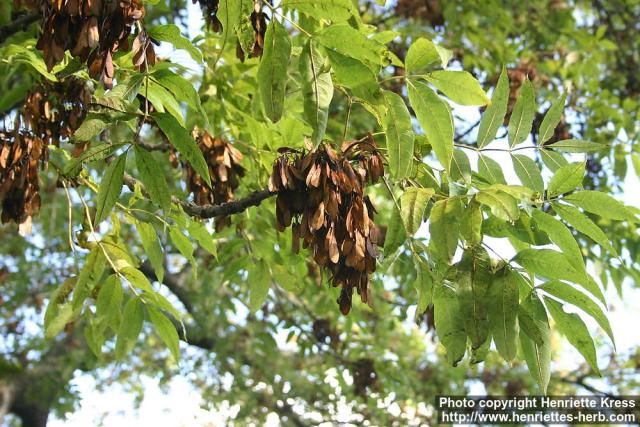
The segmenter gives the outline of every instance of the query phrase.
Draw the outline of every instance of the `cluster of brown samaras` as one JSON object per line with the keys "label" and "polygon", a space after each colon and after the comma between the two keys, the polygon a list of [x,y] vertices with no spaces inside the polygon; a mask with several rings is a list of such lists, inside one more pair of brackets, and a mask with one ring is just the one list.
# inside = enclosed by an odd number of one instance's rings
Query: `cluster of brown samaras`
{"label": "cluster of brown samaras", "polygon": [[214,32],[218,32],[222,31],[222,24],[217,15],[219,6],[219,0],[192,0],[193,4],[199,3],[201,8],[208,27]]}
{"label": "cluster of brown samaras", "polygon": [[[239,187],[239,180],[244,174],[244,169],[240,164],[243,157],[242,153],[229,142],[218,137],[213,137],[207,132],[194,128],[192,134],[204,156],[208,166],[212,186],[210,188],[206,181],[186,162],[182,163],[187,175],[187,190],[194,195],[194,203],[201,205],[216,205],[234,200],[234,191]],[[216,219],[216,228],[220,229],[230,223],[230,219],[226,217]]]}
{"label": "cluster of brown samaras", "polygon": [[375,271],[381,234],[373,222],[375,210],[369,198],[363,194],[367,182],[375,183],[384,173],[382,159],[371,137],[366,141],[345,142],[338,154],[329,145],[323,144],[315,151],[307,152],[286,148],[280,150],[281,154],[274,164],[268,187],[273,192],[277,192],[276,207],[277,229],[281,231],[292,225],[294,251],[299,250],[299,239],[303,239],[303,247],[310,249],[317,264],[331,273],[331,284],[342,287],[338,303],[343,314],[349,314],[354,287],[364,303],[372,304],[369,285],[369,274]]}
{"label": "cluster of brown samaras", "polygon": [[91,99],[91,92],[82,79],[70,78],[63,82],[45,84],[30,93],[16,117],[13,129],[0,131],[0,204],[2,208],[1,218],[3,223],[13,221],[19,224],[19,231],[23,234],[28,234],[31,227],[32,217],[38,213],[40,206],[40,191],[38,175],[39,168],[46,166],[48,158],[48,144],[59,145],[61,138],[70,137],[83,121],[86,113],[86,109]]}
{"label": "cluster of brown samaras", "polygon": [[[42,0],[41,5],[44,17],[41,34],[36,47],[43,51],[45,61],[49,70],[64,59],[65,51],[69,50],[72,56],[77,57],[86,62],[91,77],[102,82],[105,88],[112,88],[114,73],[113,55],[117,50],[126,51],[130,49],[129,36],[135,23],[143,17],[145,11],[141,0]],[[150,39],[144,31],[139,31],[133,45],[135,66],[142,68],[155,63],[155,53]]]}

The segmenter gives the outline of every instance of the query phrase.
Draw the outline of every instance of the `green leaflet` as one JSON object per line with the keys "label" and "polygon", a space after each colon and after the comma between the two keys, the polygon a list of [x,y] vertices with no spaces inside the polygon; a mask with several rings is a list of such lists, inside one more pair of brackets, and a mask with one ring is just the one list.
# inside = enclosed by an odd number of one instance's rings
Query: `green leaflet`
{"label": "green leaflet", "polygon": [[106,128],[108,124],[100,118],[89,118],[85,120],[80,126],[74,133],[72,139],[75,141],[88,141],[98,135]]}
{"label": "green leaflet", "polygon": [[271,274],[268,268],[263,261],[251,263],[248,269],[248,282],[250,291],[249,294],[249,308],[253,313],[262,307],[267,298],[271,282]]}
{"label": "green leaflet", "polygon": [[169,235],[173,244],[178,251],[188,260],[192,267],[194,276],[197,276],[197,262],[193,255],[194,250],[191,241],[182,232],[179,228],[175,226],[171,226],[169,230]]}
{"label": "green leaflet", "polygon": [[125,144],[99,144],[91,147],[77,157],[69,161],[64,167],[62,172],[65,177],[74,177],[78,175],[82,168],[82,164],[86,162],[93,162],[104,159],[117,149]]}
{"label": "green leaflet", "polygon": [[525,141],[531,132],[535,111],[535,97],[532,83],[527,78],[521,88],[520,94],[514,106],[509,123],[508,136],[509,146],[513,147]]}
{"label": "green leaflet", "polygon": [[159,41],[164,41],[172,44],[177,49],[181,49],[187,51],[194,61],[200,64],[203,60],[202,52],[198,49],[192,41],[181,35],[180,30],[175,24],[167,24],[154,27],[148,30],[149,35],[153,38]]}
{"label": "green leaflet", "polygon": [[463,358],[466,350],[466,344],[467,338],[463,321],[463,313],[461,312],[456,292],[453,288],[441,283],[435,285],[434,296],[434,319],[436,332],[442,344],[447,350],[446,356],[448,361],[454,366]]}
{"label": "green leaflet", "polygon": [[545,115],[539,129],[537,141],[537,145],[541,145],[548,140],[549,140],[554,133],[556,127],[561,119],[564,108],[564,104],[566,100],[566,94],[564,94],[553,103]]}
{"label": "green leaflet", "polygon": [[141,271],[136,268],[132,267],[124,267],[120,272],[127,280],[132,286],[144,292],[149,293],[153,293],[153,289],[151,284],[149,280]]}
{"label": "green leaflet", "polygon": [[485,105],[489,103],[489,99],[477,80],[469,73],[465,71],[459,71],[440,70],[429,73],[424,78],[432,84],[446,96],[453,101],[460,105],[477,106]]}
{"label": "green leaflet", "polygon": [[542,160],[545,165],[553,172],[555,172],[561,167],[568,164],[568,161],[559,153],[543,148],[539,150],[539,152]]}
{"label": "green leaflet", "polygon": [[397,209],[393,208],[392,211],[391,217],[388,223],[388,227],[385,239],[384,250],[385,256],[389,257],[403,244],[406,239],[406,233],[400,213]]}
{"label": "green leaflet", "polygon": [[528,297],[523,300],[518,315],[519,324],[521,327],[519,335],[522,351],[531,375],[539,386],[543,394],[546,394],[550,376],[551,348],[551,333],[545,308],[539,298],[534,293],[530,293]]}
{"label": "green leaflet", "polygon": [[533,159],[525,155],[512,154],[512,160],[515,172],[523,185],[536,191],[541,194],[544,192],[544,183],[539,166]]}
{"label": "green leaflet", "polygon": [[353,96],[361,99],[367,103],[364,105],[374,109],[376,116],[382,115],[378,111],[380,106],[385,103],[380,86],[373,71],[362,62],[358,60],[342,54],[332,49],[326,49],[329,58],[331,63],[331,68],[337,83],[351,90]]}
{"label": "green leaflet", "polygon": [[480,203],[489,207],[493,215],[506,221],[516,221],[520,216],[520,209],[519,211],[517,200],[509,194],[498,190],[489,188],[490,189],[483,190],[476,194],[475,198]]}
{"label": "green leaflet", "polygon": [[169,212],[171,205],[171,195],[164,175],[158,168],[158,163],[152,154],[140,146],[136,145],[134,149],[137,168],[140,174],[140,178],[150,196],[151,200],[160,206],[164,212]]}
{"label": "green leaflet", "polygon": [[494,140],[498,130],[502,124],[507,108],[509,93],[509,84],[506,69],[503,67],[497,84],[492,95],[491,102],[483,114],[479,125],[477,145],[482,148]]}
{"label": "green leaflet", "polygon": [[474,198],[464,210],[461,218],[460,227],[460,234],[467,244],[467,246],[473,246],[482,242],[482,225],[483,217],[480,205]]}
{"label": "green leaflet", "polygon": [[401,216],[407,232],[409,236],[413,236],[417,231],[422,223],[423,217],[427,204],[434,193],[433,189],[420,188],[416,187],[408,187],[400,198],[401,209]]}
{"label": "green leaflet", "polygon": [[430,40],[425,38],[417,38],[410,46],[407,52],[405,60],[405,68],[408,75],[418,70],[434,65],[439,62],[440,62],[443,67],[447,67],[437,48],[437,45]]}
{"label": "green leaflet", "polygon": [[338,22],[347,20],[356,14],[353,3],[349,0],[325,0],[320,2],[315,0],[283,0],[281,4],[283,8],[288,8],[297,10],[315,19],[326,19]]}
{"label": "green leaflet", "polygon": [[487,307],[488,307],[487,293],[491,280],[489,272],[490,260],[484,248],[473,247],[465,250],[462,259],[456,266],[457,270],[456,279],[456,289],[461,312],[463,316],[466,333],[469,338],[472,350],[477,350],[486,342],[489,333]]}
{"label": "green leaflet", "polygon": [[581,250],[571,232],[563,223],[554,217],[540,210],[535,209],[532,216],[540,230],[546,233],[549,237],[560,249],[569,262],[577,271],[586,273],[586,269]]}
{"label": "green leaflet", "polygon": [[460,226],[459,222],[462,211],[462,204],[458,198],[450,198],[436,202],[430,214],[430,223],[429,227],[430,235],[429,248],[433,255],[449,263],[453,257],[457,248]]}
{"label": "green leaflet", "polygon": [[100,248],[97,245],[92,248],[80,273],[75,284],[72,302],[74,316],[80,315],[82,311],[85,300],[90,297],[91,292],[102,274],[104,270],[106,262],[104,254]]}
{"label": "green leaflet", "polygon": [[488,309],[489,327],[497,349],[500,354],[506,361],[510,361],[515,358],[517,351],[517,340],[518,330],[517,315],[519,308],[519,292],[517,280],[514,276],[517,274],[508,268],[504,268],[494,275],[488,290]]}
{"label": "green leaflet", "polygon": [[163,282],[164,274],[164,260],[163,251],[157,236],[155,228],[151,224],[136,220],[135,225],[141,240],[145,253],[154,269],[157,278],[159,282]]}
{"label": "green leaflet", "polygon": [[588,141],[572,139],[568,139],[555,142],[549,146],[555,150],[571,153],[585,153],[601,151],[612,147],[608,144],[597,143]]}
{"label": "green leaflet", "polygon": [[158,112],[151,114],[162,131],[167,137],[172,145],[179,151],[192,166],[195,170],[207,184],[211,185],[208,167],[202,153],[188,131],[177,122],[170,114]]}
{"label": "green leaflet", "polygon": [[74,314],[73,305],[67,301],[69,295],[75,288],[78,278],[74,276],[65,280],[62,285],[55,290],[51,296],[44,315],[44,320],[45,338],[51,339],[58,335],[63,330],[67,323],[73,319]]}
{"label": "green leaflet", "polygon": [[472,172],[468,156],[463,150],[458,148],[454,150],[453,154],[450,174],[450,178],[454,181],[461,181],[467,184],[471,183],[472,176]]}
{"label": "green leaflet", "polygon": [[562,166],[556,170],[549,184],[548,191],[548,197],[553,197],[573,190],[582,186],[582,182],[585,174],[585,166],[586,162],[577,162]]}
{"label": "green leaflet", "polygon": [[110,213],[113,209],[120,195],[123,184],[123,178],[127,155],[126,151],[115,159],[106,169],[98,190],[96,205],[96,211],[94,223],[97,227]]}
{"label": "green leaflet", "polygon": [[499,163],[490,157],[481,154],[478,158],[478,172],[482,177],[486,179],[488,183],[493,184],[506,184],[506,182],[502,168]]}
{"label": "green leaflet", "polygon": [[556,327],[583,356],[585,359],[599,376],[600,374],[597,361],[597,357],[593,340],[583,320],[576,313],[566,313],[562,304],[552,299],[544,297],[545,303],[548,308],[550,313],[555,321]]}
{"label": "green leaflet", "polygon": [[287,72],[291,53],[291,43],[289,35],[286,29],[279,23],[273,19],[265,34],[264,50],[258,71],[258,81],[262,102],[267,116],[275,123],[281,118],[283,113],[285,93],[288,76]]}
{"label": "green leaflet", "polygon": [[179,361],[180,354],[179,345],[179,337],[175,326],[161,311],[151,306],[147,305],[147,310],[150,319],[158,335],[169,349],[173,358],[176,362]]}
{"label": "green leaflet", "polygon": [[333,85],[330,72],[325,66],[325,58],[323,57],[313,41],[309,40],[304,46],[299,63],[299,69],[302,79],[302,93],[304,101],[304,113],[306,121],[310,124],[313,130],[313,140],[316,145],[322,141],[326,130],[329,106],[333,97]]}
{"label": "green leaflet", "polygon": [[550,279],[565,280],[581,285],[594,296],[604,303],[605,299],[598,285],[587,273],[575,269],[572,265],[562,253],[549,249],[523,249],[512,259],[521,265],[528,271],[535,274],[540,277],[546,277]]}
{"label": "green leaflet", "polygon": [[416,289],[418,296],[417,301],[416,318],[424,313],[429,305],[433,303],[434,278],[426,261],[421,257],[417,256],[413,258],[416,271],[416,279],[414,283],[414,288]]}
{"label": "green leaflet", "polygon": [[117,334],[116,347],[115,351],[117,359],[121,359],[132,350],[136,340],[142,329],[144,317],[144,309],[143,304],[139,298],[135,297],[130,299],[125,306],[123,311],[122,320]]}
{"label": "green leaflet", "polygon": [[215,257],[217,256],[217,249],[212,236],[203,223],[194,221],[189,224],[188,228],[188,232],[190,236],[196,240],[200,246],[208,252]]}
{"label": "green leaflet", "polygon": [[449,105],[424,83],[412,81],[409,81],[408,90],[409,98],[411,105],[415,111],[416,117],[435,153],[437,158],[447,171],[450,171],[454,145],[453,141],[454,133],[453,119]]}
{"label": "green leaflet", "polygon": [[382,44],[365,36],[365,35],[347,24],[334,24],[324,28],[317,34],[315,38],[319,43],[325,47],[368,64],[375,71],[378,66],[387,66],[390,62],[390,56],[386,47]]}
{"label": "green leaflet", "polygon": [[603,310],[590,298],[569,284],[558,281],[550,281],[538,287],[549,294],[575,306],[579,308],[594,318],[607,334],[615,347],[615,342],[614,335],[607,317]]}
{"label": "green leaflet", "polygon": [[389,91],[385,91],[384,95],[388,108],[385,123],[385,131],[388,154],[389,168],[390,172],[395,179],[399,181],[407,177],[411,169],[414,149],[414,134],[408,109],[403,100],[399,95]]}
{"label": "green leaflet", "polygon": [[615,256],[618,256],[616,249],[611,244],[606,234],[587,216],[578,209],[572,206],[553,202],[552,205],[555,211],[562,219],[568,223],[579,232],[588,236],[605,249],[610,252]]}
{"label": "green leaflet", "polygon": [[146,80],[140,88],[140,94],[146,97],[157,111],[160,113],[168,112],[177,122],[181,126],[185,126],[185,123],[180,104],[175,96],[168,90],[154,79],[151,78]]}
{"label": "green leaflet", "polygon": [[190,108],[198,113],[205,125],[209,126],[207,113],[204,109],[201,103],[200,97],[194,86],[194,84],[182,76],[167,69],[161,69],[156,71],[152,74],[152,78],[169,91],[177,100],[185,102]]}
{"label": "green leaflet", "polygon": [[562,198],[562,200],[604,218],[615,220],[626,220],[632,222],[638,222],[637,217],[620,202],[609,195],[602,192],[590,190],[576,192]]}
{"label": "green leaflet", "polygon": [[101,286],[96,303],[96,318],[99,322],[100,327],[98,331],[103,332],[108,324],[116,332],[120,322],[121,314],[121,310],[124,294],[121,283],[119,278],[115,274],[108,277]]}

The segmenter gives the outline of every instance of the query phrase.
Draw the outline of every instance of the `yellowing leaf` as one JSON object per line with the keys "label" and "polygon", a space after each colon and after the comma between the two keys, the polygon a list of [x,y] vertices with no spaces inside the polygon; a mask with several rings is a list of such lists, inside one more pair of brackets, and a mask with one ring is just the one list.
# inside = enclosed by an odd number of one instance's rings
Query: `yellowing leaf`
{"label": "yellowing leaf", "polygon": [[401,207],[401,214],[407,233],[411,236],[416,233],[422,222],[424,212],[428,202],[434,193],[433,189],[420,188],[416,187],[407,188],[400,199]]}

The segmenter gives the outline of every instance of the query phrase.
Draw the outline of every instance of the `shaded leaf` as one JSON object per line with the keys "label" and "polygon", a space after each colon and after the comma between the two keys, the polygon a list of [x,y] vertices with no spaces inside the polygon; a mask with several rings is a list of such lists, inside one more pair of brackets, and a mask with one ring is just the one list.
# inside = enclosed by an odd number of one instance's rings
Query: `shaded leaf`
{"label": "shaded leaf", "polygon": [[289,35],[286,29],[279,23],[273,19],[270,25],[269,25],[265,36],[263,56],[259,67],[257,76],[262,102],[267,116],[275,123],[282,117],[286,86],[288,78],[287,70],[291,53],[291,43]]}
{"label": "shaded leaf", "polygon": [[175,326],[161,311],[151,306],[147,306],[147,310],[150,319],[158,335],[170,351],[172,356],[176,362],[179,361],[180,354],[179,345],[179,337]]}
{"label": "shaded leaf", "polygon": [[117,359],[121,359],[132,350],[136,340],[142,329],[144,317],[144,311],[143,304],[140,299],[136,297],[129,300],[125,306],[123,311],[122,320],[117,334],[116,347],[115,351]]}
{"label": "shaded leaf", "polygon": [[333,86],[330,71],[324,68],[325,59],[318,49],[313,40],[309,40],[305,45],[301,54],[299,65],[299,70],[302,77],[302,93],[304,101],[304,113],[306,121],[310,124],[313,130],[313,140],[317,144],[321,141],[325,134],[327,123],[329,106],[333,97]]}
{"label": "shaded leaf", "polygon": [[497,272],[490,284],[488,292],[488,299],[491,303],[488,306],[489,327],[498,351],[506,361],[510,361],[515,358],[517,351],[517,343],[518,329],[517,316],[519,308],[519,291],[517,282],[514,276],[516,273],[512,272],[509,268],[504,268]]}
{"label": "shaded leaf", "polygon": [[430,223],[429,227],[430,235],[429,248],[433,255],[449,263],[453,257],[457,248],[460,226],[459,222],[462,211],[462,205],[459,199],[455,198],[451,198],[436,202],[430,214]]}
{"label": "shaded leaf", "polygon": [[434,297],[434,320],[436,332],[440,340],[447,351],[446,355],[448,362],[454,366],[465,356],[467,336],[464,328],[463,317],[455,290],[448,286],[443,284],[439,284],[435,286]]}

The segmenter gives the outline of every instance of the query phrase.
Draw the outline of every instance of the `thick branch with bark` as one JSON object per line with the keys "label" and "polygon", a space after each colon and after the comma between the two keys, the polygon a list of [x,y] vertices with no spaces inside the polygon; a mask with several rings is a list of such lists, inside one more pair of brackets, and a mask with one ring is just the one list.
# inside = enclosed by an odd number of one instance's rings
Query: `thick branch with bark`
{"label": "thick branch with bark", "polygon": [[[0,44],[5,42],[7,38],[16,33],[26,30],[28,26],[37,21],[41,18],[40,13],[36,12],[30,13],[19,17],[9,24],[0,28]],[[2,0],[5,1],[10,1],[8,0]]]}
{"label": "thick branch with bark", "polygon": [[[197,205],[193,203],[181,200],[174,196],[172,198],[172,202],[181,206],[188,215],[205,219],[227,216],[243,212],[250,207],[257,206],[263,201],[278,194],[267,189],[252,192],[246,197],[241,199],[217,205]],[[124,179],[125,185],[133,192],[137,184],[140,187],[143,194],[148,195],[144,185],[129,174],[125,172]]]}

